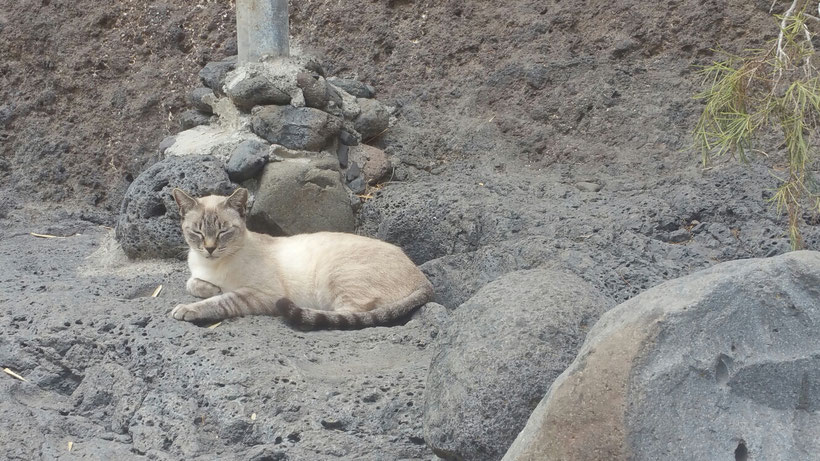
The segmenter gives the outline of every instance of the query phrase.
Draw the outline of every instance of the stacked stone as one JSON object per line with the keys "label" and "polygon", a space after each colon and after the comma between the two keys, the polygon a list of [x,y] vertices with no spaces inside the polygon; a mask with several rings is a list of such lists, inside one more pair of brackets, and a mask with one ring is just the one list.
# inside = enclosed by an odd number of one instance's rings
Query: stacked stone
{"label": "stacked stone", "polygon": [[[159,148],[165,159],[146,172],[166,166],[184,174],[185,164],[200,165],[202,156],[224,165],[224,171],[232,183],[249,188],[254,197],[248,216],[248,225],[252,230],[278,235],[323,231],[353,231],[354,211],[367,187],[385,179],[392,167],[383,150],[366,144],[386,132],[390,123],[390,110],[374,98],[375,88],[357,80],[329,77],[315,60],[304,57],[291,57],[237,66],[235,59],[208,63],[199,74],[203,87],[194,89],[188,96],[193,108],[180,115],[181,132],[162,141]],[[145,239],[133,238],[136,233],[152,234],[152,239],[174,241],[167,248],[181,244],[176,235],[163,237],[144,230],[161,228],[164,235],[179,220],[174,206],[166,206],[163,215],[142,212],[153,203],[165,202],[175,184],[164,179],[154,185],[152,178],[138,178],[139,187],[129,188],[120,215],[118,235],[128,256],[174,256],[179,250],[147,251]],[[204,183],[198,190],[208,192],[207,183],[221,184],[223,178],[197,178]],[[179,162],[170,158],[201,157]]]}

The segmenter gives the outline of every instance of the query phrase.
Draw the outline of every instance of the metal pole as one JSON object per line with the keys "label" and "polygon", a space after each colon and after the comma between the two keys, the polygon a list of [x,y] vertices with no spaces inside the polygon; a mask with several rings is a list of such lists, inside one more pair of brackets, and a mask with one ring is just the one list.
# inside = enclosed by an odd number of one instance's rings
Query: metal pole
{"label": "metal pole", "polygon": [[236,0],[237,38],[238,64],[257,62],[265,55],[275,57],[289,57],[289,31],[288,0]]}

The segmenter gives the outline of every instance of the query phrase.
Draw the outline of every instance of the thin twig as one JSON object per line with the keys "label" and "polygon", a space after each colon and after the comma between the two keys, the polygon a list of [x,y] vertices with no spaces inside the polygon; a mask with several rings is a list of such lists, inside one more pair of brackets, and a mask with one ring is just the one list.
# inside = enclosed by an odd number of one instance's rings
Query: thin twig
{"label": "thin twig", "polygon": [[[783,46],[784,30],[788,21],[797,5],[798,0],[794,0],[789,8],[784,14],[781,21],[780,28],[780,32],[778,37],[777,46],[777,58],[784,64],[788,62],[788,57],[783,50]],[[782,74],[782,68],[778,71]]]}

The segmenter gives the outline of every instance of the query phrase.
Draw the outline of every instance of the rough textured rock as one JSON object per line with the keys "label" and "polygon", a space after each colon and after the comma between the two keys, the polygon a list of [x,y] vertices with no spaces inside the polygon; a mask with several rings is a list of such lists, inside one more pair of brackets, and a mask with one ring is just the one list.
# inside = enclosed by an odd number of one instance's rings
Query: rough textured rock
{"label": "rough textured rock", "polygon": [[375,184],[385,177],[391,169],[391,164],[384,151],[372,146],[361,144],[356,146],[350,147],[348,152],[350,161],[355,162],[360,165],[363,176],[370,185]]}
{"label": "rough textured rock", "polygon": [[124,198],[116,228],[116,236],[126,254],[132,258],[143,258],[164,257],[169,258],[184,257],[186,245],[180,231],[178,210],[171,193],[174,187],[178,187],[195,196],[214,194],[227,194],[233,191],[234,187],[229,180],[222,162],[212,156],[186,156],[167,158],[151,166],[133,181]]}
{"label": "rough textured rock", "polygon": [[225,128],[217,124],[204,126],[200,126],[177,133],[172,144],[166,148],[165,154],[169,156],[211,155],[221,160],[226,161],[241,142],[252,141],[264,144],[265,140],[248,131],[239,131],[229,128]]}
{"label": "rough textured rock", "polygon": [[488,461],[500,459],[521,429],[549,385],[574,359],[588,329],[613,303],[577,276],[556,270],[536,269],[510,273],[485,286],[455,312],[441,335],[428,375],[424,418],[425,440],[437,455],[447,460]]}
{"label": "rough textured rock", "polygon": [[183,130],[187,130],[198,126],[210,124],[210,116],[197,110],[192,109],[184,112],[179,115],[179,122],[180,126]]}
{"label": "rough textured rock", "polygon": [[305,102],[305,106],[320,109],[324,109],[327,105],[329,100],[328,91],[328,87],[323,77],[304,72],[296,75],[297,84],[302,90]]}
{"label": "rough textured rock", "polygon": [[285,105],[291,103],[291,97],[289,94],[278,87],[265,76],[254,72],[250,72],[233,80],[226,84],[225,92],[230,98],[234,105],[248,113],[254,106],[274,104]]}
{"label": "rough textured rock", "polygon": [[274,235],[290,235],[321,231],[333,231],[352,232],[354,228],[354,218],[348,195],[340,180],[340,174],[331,167],[339,163],[331,156],[327,159],[288,159],[268,164],[264,169],[248,220],[249,229]]}
{"label": "rough textured rock", "polygon": [[253,140],[249,140],[241,142],[232,153],[226,165],[226,170],[230,179],[235,182],[241,182],[252,178],[258,175],[267,163],[269,156],[269,145],[265,143]]}
{"label": "rough textured rock", "polygon": [[199,77],[202,84],[211,89],[218,95],[224,95],[223,87],[227,74],[236,67],[236,58],[234,55],[232,58],[221,61],[210,62],[205,65],[199,73]]}
{"label": "rough textured rock", "polygon": [[820,450],[820,408],[817,397],[820,386],[820,338],[815,330],[820,321],[820,252],[801,251],[772,258],[728,262],[658,286],[612,309],[595,324],[577,358],[551,387],[504,459],[514,461],[557,459],[654,460],[675,458],[684,452],[687,459],[814,459]]}
{"label": "rough textured rock", "polygon": [[[225,461],[270,460],[306,461],[341,459],[369,461],[396,460],[428,460],[433,456],[423,442],[422,416],[424,379],[437,332],[447,313],[444,307],[431,303],[421,307],[406,324],[355,331],[302,333],[269,316],[227,320],[211,330],[171,319],[166,315],[173,305],[196,300],[184,291],[189,268],[182,260],[129,261],[118,248],[109,231],[82,220],[62,221],[57,229],[53,219],[31,218],[4,237],[0,250],[0,265],[4,270],[0,288],[3,311],[4,334],[0,335],[0,363],[28,379],[25,383],[0,372],[0,432],[4,445],[2,459],[11,461],[84,459]],[[63,235],[78,234],[66,239],[35,239],[27,233],[33,229]],[[164,287],[157,298],[150,296],[160,283]]]}
{"label": "rough textured rock", "polygon": [[252,126],[254,133],[274,144],[279,144],[291,149],[319,151],[332,142],[339,133],[341,125],[340,119],[320,110],[306,107],[278,106],[266,106],[255,111],[252,120]]}
{"label": "rough textured rock", "polygon": [[335,77],[329,77],[328,82],[358,98],[373,98],[375,95],[375,90],[372,86],[354,79],[350,79]]}
{"label": "rough textured rock", "polygon": [[361,134],[363,139],[367,140],[378,136],[384,134],[389,125],[389,113],[386,107],[381,103],[374,99],[358,99],[357,101],[360,111],[354,122],[355,129]]}
{"label": "rough textured rock", "polygon": [[189,93],[189,102],[193,105],[195,109],[205,114],[209,115],[213,115],[213,109],[208,100],[214,97],[214,92],[211,88],[204,87],[196,88]]}

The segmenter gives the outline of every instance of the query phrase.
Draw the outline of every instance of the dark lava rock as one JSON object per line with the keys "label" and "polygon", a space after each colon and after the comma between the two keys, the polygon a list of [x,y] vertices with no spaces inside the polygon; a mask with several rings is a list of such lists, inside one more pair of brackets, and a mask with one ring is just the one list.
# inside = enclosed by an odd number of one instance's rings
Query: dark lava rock
{"label": "dark lava rock", "polygon": [[260,74],[250,73],[247,77],[237,82],[231,81],[230,87],[226,88],[226,93],[237,107],[244,111],[248,112],[255,106],[274,104],[279,105],[285,105],[290,103],[291,99],[290,95],[278,87],[266,77]]}
{"label": "dark lava rock", "polygon": [[306,107],[278,106],[267,106],[255,111],[252,120],[252,128],[254,133],[272,143],[281,145],[290,149],[320,151],[332,141],[339,133],[341,122],[338,118],[320,110]]}
{"label": "dark lava rock", "polygon": [[356,178],[361,177],[361,170],[358,164],[355,161],[350,163],[350,165],[346,173],[346,177],[347,181],[352,181]]}
{"label": "dark lava rock", "polygon": [[212,115],[213,111],[212,106],[203,100],[208,96],[213,96],[214,94],[213,90],[209,88],[204,87],[193,89],[189,95],[189,102],[193,105],[195,109],[205,114]]}
{"label": "dark lava rock", "polygon": [[339,143],[337,150],[337,157],[339,161],[339,165],[343,168],[347,168],[348,162],[349,147],[343,143]]}
{"label": "dark lava rock", "polygon": [[319,109],[323,109],[327,106],[328,100],[328,87],[323,77],[319,76],[315,76],[305,72],[297,74],[297,86],[302,89],[303,94],[306,106]]}
{"label": "dark lava rock", "polygon": [[354,79],[347,79],[335,77],[328,78],[328,82],[356,97],[361,98],[374,98],[376,91],[372,86]]}
{"label": "dark lava rock", "polygon": [[251,140],[247,140],[240,143],[233,151],[226,165],[226,170],[230,179],[235,182],[242,182],[258,175],[267,163],[269,157],[268,152],[269,145],[259,141]]}
{"label": "dark lava rock", "polygon": [[349,146],[355,146],[359,144],[359,138],[355,135],[345,130],[342,130],[339,135],[339,139],[342,144]]}
{"label": "dark lava rock", "polygon": [[180,127],[185,130],[198,126],[202,125],[206,125],[210,123],[210,116],[197,110],[191,109],[187,110],[180,114],[179,119]]}
{"label": "dark lava rock", "polygon": [[355,194],[363,194],[366,190],[366,183],[363,177],[361,175],[348,183],[348,188]]}
{"label": "dark lava rock", "polygon": [[226,75],[236,67],[236,57],[222,61],[210,62],[203,67],[199,74],[200,81],[207,87],[212,89],[217,95],[224,95],[222,88]]}
{"label": "dark lava rock", "polygon": [[234,189],[234,185],[230,182],[222,162],[211,156],[195,156],[169,157],[153,165],[141,173],[131,184],[125,194],[118,219],[115,235],[128,256],[132,258],[184,257],[186,245],[180,231],[178,208],[171,194],[172,190],[177,187],[196,197],[213,194],[230,194]]}

